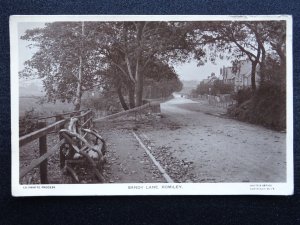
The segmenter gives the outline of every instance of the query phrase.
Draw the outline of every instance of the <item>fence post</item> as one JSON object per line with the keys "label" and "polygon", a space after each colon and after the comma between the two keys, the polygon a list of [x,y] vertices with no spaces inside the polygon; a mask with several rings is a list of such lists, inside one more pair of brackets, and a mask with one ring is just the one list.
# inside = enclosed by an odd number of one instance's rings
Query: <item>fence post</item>
{"label": "fence post", "polygon": [[152,113],[161,113],[161,111],[160,104],[156,104],[152,105],[150,103],[150,106]]}
{"label": "fence post", "polygon": [[[47,167],[48,161],[46,158],[40,165],[40,178],[41,184],[47,184],[48,182],[47,171]],[[45,135],[39,138],[39,150],[40,156],[45,155],[43,154],[47,153],[47,135]],[[39,122],[38,124],[38,128],[40,129],[44,127],[46,127],[46,122]]]}
{"label": "fence post", "polygon": [[[65,158],[63,154],[62,149],[63,148],[61,144],[60,149],[59,155],[60,157],[60,167],[63,168],[65,164],[64,165],[65,159]],[[56,118],[56,122],[64,119],[65,118],[61,115],[56,115],[55,118]],[[62,135],[60,133],[59,136],[59,141],[63,139]],[[60,125],[59,129],[63,129],[64,128],[64,124]]]}

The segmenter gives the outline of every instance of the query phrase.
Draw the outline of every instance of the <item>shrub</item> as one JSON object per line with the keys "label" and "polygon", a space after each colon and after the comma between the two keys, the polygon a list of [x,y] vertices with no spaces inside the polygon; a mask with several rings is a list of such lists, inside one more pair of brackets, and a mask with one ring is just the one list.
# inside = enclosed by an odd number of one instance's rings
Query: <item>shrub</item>
{"label": "shrub", "polygon": [[252,92],[246,91],[242,91],[236,95],[239,104],[228,110],[229,115],[238,119],[239,120],[262,125],[266,127],[271,128],[277,130],[282,130],[286,128],[286,98],[285,92],[281,90],[280,86],[273,83],[267,83],[257,89],[257,91],[253,94],[249,94]]}
{"label": "shrub", "polygon": [[83,100],[82,105],[87,108],[92,108],[96,110],[97,111],[104,111],[108,112],[112,110],[113,108],[114,112],[117,112],[122,110],[122,109],[117,96],[112,95],[110,96],[104,96],[90,97]]}
{"label": "shrub", "polygon": [[214,95],[227,94],[231,94],[234,90],[234,85],[232,84],[227,84],[222,81],[224,80],[216,80],[213,84],[211,90],[211,94]]}
{"label": "shrub", "polygon": [[193,90],[193,94],[202,95],[208,94],[210,95],[214,95],[227,94],[231,94],[234,90],[234,85],[232,84],[227,84],[222,81],[224,80],[215,80],[214,82],[210,83],[205,83],[202,80],[195,90]]}
{"label": "shrub", "polygon": [[30,110],[25,111],[25,112],[24,116],[20,117],[19,120],[19,136],[22,136],[29,133],[33,132],[37,127],[37,121],[32,119],[33,118],[34,118],[37,114],[33,108]]}
{"label": "shrub", "polygon": [[257,123],[261,124],[265,126],[270,127],[277,130],[285,129],[286,125],[286,96],[285,91],[282,91],[279,85],[274,84],[270,83],[266,83],[258,89],[253,98],[253,112],[257,115],[256,117]]}
{"label": "shrub", "polygon": [[233,94],[233,99],[236,100],[238,105],[240,105],[245,102],[249,100],[253,95],[253,93],[251,89],[252,88],[248,88],[239,90],[238,91],[236,94]]}

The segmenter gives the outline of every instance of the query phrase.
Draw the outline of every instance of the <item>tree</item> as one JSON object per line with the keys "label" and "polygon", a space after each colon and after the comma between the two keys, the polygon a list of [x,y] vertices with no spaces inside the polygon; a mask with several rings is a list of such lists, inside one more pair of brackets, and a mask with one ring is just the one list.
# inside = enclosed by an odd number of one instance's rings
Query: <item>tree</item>
{"label": "tree", "polygon": [[207,94],[215,95],[226,94],[230,94],[234,91],[234,87],[233,84],[226,84],[221,80],[218,79],[211,83],[205,83],[202,80],[195,90],[193,90],[194,94],[198,94],[202,95]]}
{"label": "tree", "polygon": [[109,40],[105,46],[102,46],[103,51],[102,53],[112,65],[119,69],[120,73],[123,77],[123,79],[119,79],[127,86],[130,108],[141,105],[142,101],[144,81],[145,74],[147,69],[153,61],[160,61],[166,63],[171,60],[176,61],[186,61],[190,53],[188,43],[186,37],[186,29],[187,27],[185,23],[181,23],[137,21],[137,22],[112,22],[105,24],[112,29],[102,29],[113,33],[115,38],[113,40]]}
{"label": "tree", "polygon": [[284,21],[272,21],[269,26],[267,30],[268,34],[268,42],[275,53],[276,54],[269,54],[268,53],[266,63],[267,67],[266,70],[266,74],[270,76],[271,78],[271,74],[277,74],[276,80],[279,82],[281,91],[285,93],[286,85],[286,22]]}
{"label": "tree", "polygon": [[[146,94],[143,90],[143,97],[147,96],[149,98],[154,98],[166,97],[175,91],[179,91],[181,89],[182,85],[178,78],[178,76],[173,68],[166,63],[160,61],[159,59],[148,61],[149,64],[143,72],[144,78],[144,90],[146,84]],[[106,77],[105,84],[106,82],[105,91],[115,90],[119,98],[120,103],[125,111],[126,110],[129,109],[126,99],[127,88],[126,81],[122,75],[121,71],[117,69],[118,68],[112,65],[102,72],[102,76]]]}
{"label": "tree", "polygon": [[234,92],[234,85],[232,84],[226,84],[221,80],[215,80],[212,85],[211,91],[213,95],[226,94],[230,94]]}
{"label": "tree", "polygon": [[101,59],[95,46],[91,24],[80,22],[56,22],[52,23],[48,23],[42,28],[27,30],[25,34],[21,39],[31,41],[38,49],[31,59],[25,62],[25,69],[19,73],[21,77],[31,77],[36,76],[42,80],[48,101],[54,102],[58,100],[70,102],[74,102],[75,110],[79,110],[81,105],[81,99],[83,92],[90,89],[94,86],[100,83],[101,79],[100,72],[102,68]]}
{"label": "tree", "polygon": [[146,90],[144,94],[145,97],[150,98],[165,98],[169,96],[174,92],[179,92],[182,88],[183,85],[179,79],[173,67],[171,67],[167,64],[159,61],[152,61],[149,66],[147,70],[145,72],[145,82],[144,86],[146,86]]}
{"label": "tree", "polygon": [[213,22],[205,24],[200,24],[200,28],[198,32],[199,37],[196,39],[200,41],[200,45],[205,46],[209,46],[209,50],[211,50],[210,59],[213,61],[218,56],[222,58],[225,54],[228,56],[238,60],[246,57],[252,62],[251,74],[251,82],[252,90],[256,90],[256,81],[255,75],[257,70],[257,66],[260,65],[260,80],[262,84],[265,79],[265,63],[267,54],[267,50],[270,51],[267,47],[270,43],[270,28],[276,23],[278,27],[278,21],[227,21],[229,22],[224,21],[220,22]]}
{"label": "tree", "polygon": [[[189,54],[188,44],[185,37],[186,31],[186,24],[173,22],[151,22],[139,21],[137,22],[59,22],[49,23],[43,28],[28,30],[22,39],[30,41],[39,49],[31,59],[25,62],[25,69],[19,73],[21,77],[29,77],[36,76],[42,79],[48,101],[54,102],[58,100],[64,101],[73,102],[76,110],[80,109],[82,93],[98,85],[114,87],[119,96],[120,101],[124,109],[132,108],[142,104],[143,88],[145,74],[153,72],[149,69],[154,62],[161,62],[166,66],[170,60],[177,61],[183,61],[187,59]],[[129,102],[129,107],[125,102],[123,94],[124,90],[128,92]]]}
{"label": "tree", "polygon": [[210,85],[205,83],[204,81],[201,81],[199,85],[197,85],[196,92],[197,93],[201,95],[207,94],[211,94],[209,92]]}

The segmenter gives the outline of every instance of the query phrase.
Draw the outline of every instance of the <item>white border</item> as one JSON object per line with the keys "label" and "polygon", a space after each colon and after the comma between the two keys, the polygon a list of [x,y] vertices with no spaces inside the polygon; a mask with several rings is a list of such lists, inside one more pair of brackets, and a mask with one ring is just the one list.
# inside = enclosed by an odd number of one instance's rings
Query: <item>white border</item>
{"label": "white border", "polygon": [[[224,16],[222,15],[157,15],[100,15],[64,15],[50,16],[42,15],[20,16],[10,16],[10,44],[11,54],[10,58],[11,62],[11,130],[12,162],[11,166],[12,172],[12,196],[67,196],[90,195],[158,195],[292,195],[294,188],[293,157],[293,89],[292,40],[292,17],[288,15],[261,15],[257,16],[249,15]],[[286,20],[287,25],[286,48],[287,76],[286,81],[287,89],[287,128],[286,141],[287,183],[196,183],[164,184],[160,183],[154,184],[135,184],[131,183],[123,184],[65,184],[43,185],[19,185],[19,178],[19,93],[18,64],[19,60],[18,53],[18,35],[17,24],[20,22],[43,22],[66,21],[163,21],[161,20],[174,21],[216,21],[221,20],[225,21],[236,20],[247,20],[251,21],[260,20]],[[168,187],[165,185],[173,185]]]}

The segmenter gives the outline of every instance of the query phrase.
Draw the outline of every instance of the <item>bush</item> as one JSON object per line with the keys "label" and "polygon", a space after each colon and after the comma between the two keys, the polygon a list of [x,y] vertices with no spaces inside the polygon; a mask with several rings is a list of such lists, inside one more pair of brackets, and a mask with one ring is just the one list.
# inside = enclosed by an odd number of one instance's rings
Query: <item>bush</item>
{"label": "bush", "polygon": [[221,80],[216,80],[213,84],[211,90],[211,94],[214,95],[227,94],[231,94],[234,90],[234,85],[232,84],[226,84]]}
{"label": "bush", "polygon": [[258,88],[258,90],[247,100],[250,95],[248,91],[238,93],[237,96],[238,96],[237,101],[240,101],[240,104],[228,110],[229,115],[233,116],[239,120],[262,125],[266,127],[271,128],[277,130],[284,130],[286,127],[286,98],[285,92],[281,91],[280,86],[272,83],[268,83]]}
{"label": "bush", "polygon": [[32,119],[33,118],[37,115],[37,114],[33,108],[30,110],[25,111],[25,112],[24,116],[20,117],[19,120],[19,136],[23,136],[24,135],[32,132],[37,129],[37,121]]}
{"label": "bush", "polygon": [[82,101],[82,105],[87,108],[92,108],[96,110],[97,111],[103,111],[108,112],[113,110],[115,112],[121,111],[122,109],[121,104],[120,106],[119,100],[117,96],[112,95],[110,96],[102,96],[92,97],[85,99]]}
{"label": "bush", "polygon": [[236,100],[238,105],[240,105],[247,101],[253,96],[253,92],[252,92],[251,88],[245,88],[247,89],[242,89],[237,92],[237,93],[233,95],[233,99]]}
{"label": "bush", "polygon": [[285,91],[282,91],[279,85],[267,83],[263,86],[259,88],[254,97],[253,100],[254,101],[253,110],[257,115],[257,123],[261,124],[268,127],[273,128],[277,130],[286,129],[286,95]]}
{"label": "bush", "polygon": [[205,83],[202,80],[195,90],[193,90],[193,94],[201,95],[210,94],[208,95],[213,95],[230,94],[234,91],[234,85],[232,84],[227,84],[222,81],[224,80],[215,80],[214,82],[210,83]]}

